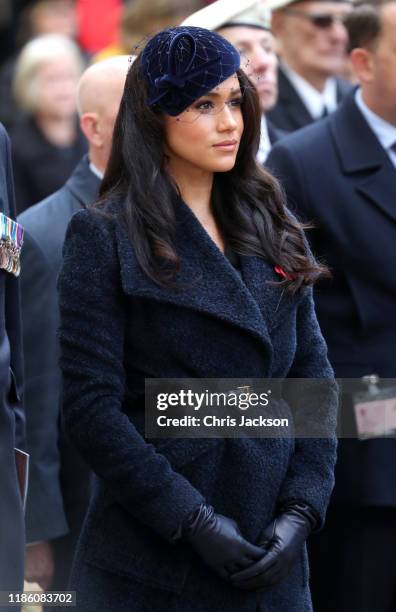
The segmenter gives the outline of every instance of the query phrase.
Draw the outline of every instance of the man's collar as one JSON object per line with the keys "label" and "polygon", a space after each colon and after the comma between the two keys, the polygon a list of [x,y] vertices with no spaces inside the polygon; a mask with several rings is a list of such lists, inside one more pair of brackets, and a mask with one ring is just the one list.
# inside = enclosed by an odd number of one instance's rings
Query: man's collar
{"label": "man's collar", "polygon": [[366,104],[363,99],[360,87],[355,94],[355,100],[356,104],[366,120],[370,127],[377,137],[381,144],[386,150],[396,143],[396,127],[385,120],[371,110]]}
{"label": "man's collar", "polygon": [[260,137],[259,148],[257,154],[257,161],[262,164],[265,162],[269,153],[271,146],[266,118],[263,113],[261,117],[260,133]]}
{"label": "man's collar", "polygon": [[335,77],[329,77],[326,82],[323,92],[320,92],[316,89],[305,79],[293,70],[282,61],[282,67],[286,76],[294,87],[313,119],[318,119],[322,117],[326,109],[327,113],[334,111],[337,107],[337,87]]}
{"label": "man's collar", "polygon": [[93,163],[91,160],[89,163],[89,167],[93,174],[99,178],[101,180],[103,179],[104,173],[99,170]]}

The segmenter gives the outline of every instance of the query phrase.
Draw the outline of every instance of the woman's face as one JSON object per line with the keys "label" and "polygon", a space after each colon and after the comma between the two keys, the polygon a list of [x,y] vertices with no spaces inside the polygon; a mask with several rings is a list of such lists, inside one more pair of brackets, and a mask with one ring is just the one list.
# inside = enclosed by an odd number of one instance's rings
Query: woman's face
{"label": "woman's face", "polygon": [[57,57],[54,61],[49,60],[41,65],[37,72],[35,79],[35,104],[36,112],[44,115],[60,117],[68,117],[72,115],[76,112],[76,90],[79,77],[79,73],[74,59],[65,55]]}
{"label": "woman's face", "polygon": [[233,75],[207,94],[198,99],[185,111],[176,117],[165,115],[166,153],[172,168],[180,167],[201,170],[209,172],[226,172],[232,169],[235,164],[237,154],[244,127],[241,105],[242,101],[242,94],[237,76]]}

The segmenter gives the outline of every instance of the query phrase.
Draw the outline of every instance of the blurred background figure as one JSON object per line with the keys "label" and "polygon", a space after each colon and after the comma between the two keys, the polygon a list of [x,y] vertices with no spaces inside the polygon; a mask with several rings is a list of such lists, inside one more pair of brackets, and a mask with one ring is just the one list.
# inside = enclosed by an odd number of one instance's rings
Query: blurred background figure
{"label": "blurred background figure", "polygon": [[216,31],[232,43],[242,53],[241,67],[249,77],[257,90],[262,111],[261,134],[258,156],[259,163],[264,163],[272,144],[282,136],[282,132],[273,126],[266,116],[269,110],[274,107],[277,99],[277,70],[278,62],[275,50],[275,40],[271,32],[271,13],[264,1],[250,0],[240,0],[236,3],[228,0],[217,0],[217,1],[200,10],[187,18],[182,25],[197,26]]}
{"label": "blurred background figure", "polygon": [[338,104],[350,89],[350,83],[336,75],[342,72],[345,66],[345,56],[347,41],[347,32],[342,19],[351,11],[351,4],[346,0],[322,0],[308,1],[272,0],[273,11],[272,22],[272,29],[279,42],[279,51],[281,59],[279,70],[279,96],[277,104],[269,113],[269,117],[277,127],[287,131],[293,131],[329,114],[336,109]]}
{"label": "blurred background figure", "polygon": [[78,88],[78,106],[82,130],[89,144],[89,154],[83,157],[66,184],[58,191],[39,204],[31,207],[19,217],[25,228],[25,241],[23,257],[22,291],[23,340],[25,356],[25,395],[27,418],[27,440],[31,458],[31,469],[26,517],[28,546],[26,550],[26,581],[38,583],[43,589],[66,590],[70,567],[76,542],[88,503],[90,490],[88,469],[79,457],[76,450],[68,444],[60,420],[60,374],[58,366],[58,350],[57,330],[59,321],[56,282],[62,259],[62,247],[67,226],[73,213],[95,201],[110,152],[114,123],[118,111],[130,60],[126,55],[94,64],[83,73]]}
{"label": "blurred background figure", "polygon": [[[395,612],[396,608],[396,445],[391,424],[365,407],[371,434],[367,439],[357,439],[357,415],[361,414],[355,393],[368,390],[363,377],[379,378],[378,388],[395,402],[396,292],[396,54],[395,50],[396,0],[390,0],[380,5],[360,5],[349,14],[346,23],[349,34],[350,59],[361,86],[349,94],[334,113],[327,118],[284,138],[270,153],[268,164],[281,180],[287,192],[289,204],[303,220],[313,221],[315,228],[308,233],[314,254],[328,264],[333,274],[331,281],[322,281],[315,290],[316,308],[321,328],[328,344],[330,360],[338,377],[352,379],[344,388],[340,430],[353,438],[340,440],[334,490],[324,530],[311,539],[311,579],[314,609],[320,612]],[[383,399],[374,386],[370,401]]]}
{"label": "blurred background figure", "polygon": [[124,5],[121,14],[119,29],[115,41],[111,44],[100,50],[100,52],[93,57],[93,61],[99,61],[109,56],[132,53],[136,51],[145,42],[145,38],[163,29],[177,25],[201,4],[196,0],[131,0]]}
{"label": "blurred background figure", "polygon": [[29,206],[60,188],[71,173],[86,149],[86,142],[79,128],[76,113],[76,88],[83,64],[78,48],[72,40],[60,35],[45,35],[30,41],[23,49],[17,62],[14,80],[15,98],[25,115],[16,122],[10,133],[12,144],[17,211],[21,212]]}
{"label": "blurred background figure", "polygon": [[16,14],[12,4],[12,0],[3,0],[0,4],[0,59],[0,63],[11,53],[13,46],[13,38]]}
{"label": "blurred background figure", "polygon": [[[10,2],[10,9],[8,13],[8,30],[6,35],[0,39],[0,43],[4,48],[4,54],[0,56],[0,119],[9,130],[18,116],[12,89],[12,85],[17,58],[20,51],[25,44],[34,38],[45,34],[56,33],[74,39],[77,32],[77,26],[75,6],[74,0],[14,0]],[[2,0],[0,4],[0,21],[3,4],[6,0]]]}
{"label": "blurred background figure", "polygon": [[75,0],[36,0],[30,2],[23,12],[21,13],[17,35],[17,43],[21,44],[25,44],[31,39],[40,35],[56,33],[61,34],[70,38],[74,39],[77,33],[77,23],[75,7]]}

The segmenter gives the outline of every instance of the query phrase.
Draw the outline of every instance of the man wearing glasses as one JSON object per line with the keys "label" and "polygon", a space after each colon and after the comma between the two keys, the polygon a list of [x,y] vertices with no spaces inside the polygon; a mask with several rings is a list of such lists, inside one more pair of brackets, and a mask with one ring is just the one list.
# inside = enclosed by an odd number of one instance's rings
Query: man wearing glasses
{"label": "man wearing glasses", "polygon": [[347,34],[343,21],[351,9],[351,4],[346,0],[333,0],[329,2],[320,0],[291,2],[287,0],[273,0],[272,31],[279,40],[281,61],[279,71],[279,97],[276,106],[268,113],[268,117],[278,128],[291,132],[327,115],[336,109],[339,102],[350,89],[350,85],[336,75],[342,71],[346,55]]}
{"label": "man wearing glasses", "polygon": [[277,72],[278,60],[276,54],[276,42],[271,30],[271,11],[267,2],[260,0],[218,0],[189,16],[181,25],[196,26],[216,31],[234,45],[241,52],[241,67],[247,74],[257,89],[260,105],[262,111],[260,143],[257,158],[260,163],[264,163],[272,145],[284,135],[283,131],[279,130],[267,120],[267,113],[275,105],[277,98]]}

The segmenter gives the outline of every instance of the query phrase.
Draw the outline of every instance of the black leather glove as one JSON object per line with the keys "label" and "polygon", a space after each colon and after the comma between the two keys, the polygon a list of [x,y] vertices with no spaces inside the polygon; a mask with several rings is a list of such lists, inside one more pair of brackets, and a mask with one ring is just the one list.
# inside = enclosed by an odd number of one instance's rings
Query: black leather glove
{"label": "black leather glove", "polygon": [[252,590],[264,590],[273,586],[286,577],[301,552],[302,546],[316,524],[317,518],[315,511],[309,506],[303,503],[294,503],[287,506],[280,515],[271,522],[264,532],[260,545],[267,551],[263,558],[246,568],[233,574],[230,582],[239,589]]}
{"label": "black leather glove", "polygon": [[250,543],[243,537],[236,522],[229,518],[215,513],[213,507],[206,504],[202,504],[183,525],[181,535],[182,539],[189,542],[197,554],[202,558],[205,563],[224,579],[229,580],[230,572],[247,567],[262,557],[264,553],[261,548]]}

